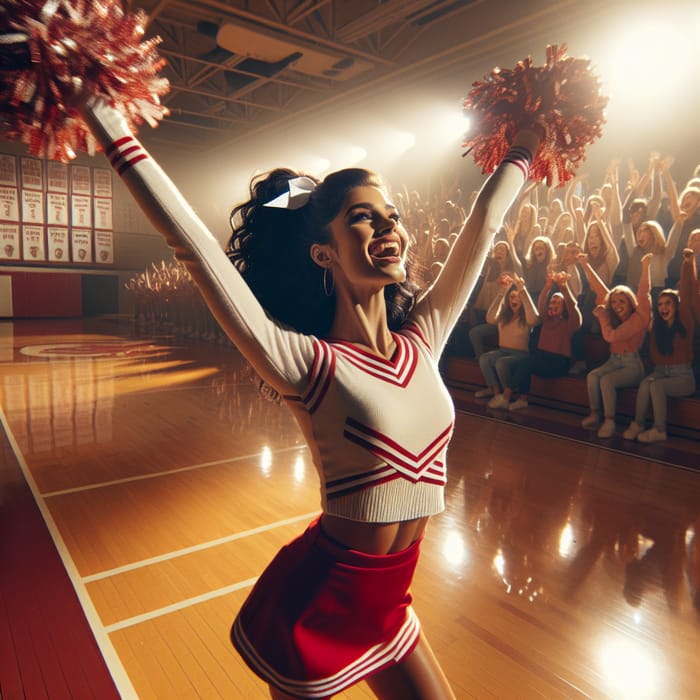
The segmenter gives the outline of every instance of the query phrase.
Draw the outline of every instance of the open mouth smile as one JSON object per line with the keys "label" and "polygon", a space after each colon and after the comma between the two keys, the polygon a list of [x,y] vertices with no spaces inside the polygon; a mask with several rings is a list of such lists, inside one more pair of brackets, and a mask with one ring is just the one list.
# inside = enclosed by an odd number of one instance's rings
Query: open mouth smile
{"label": "open mouth smile", "polygon": [[395,263],[400,262],[402,250],[401,239],[396,235],[391,234],[377,239],[371,242],[368,248],[368,252],[370,257],[381,264]]}

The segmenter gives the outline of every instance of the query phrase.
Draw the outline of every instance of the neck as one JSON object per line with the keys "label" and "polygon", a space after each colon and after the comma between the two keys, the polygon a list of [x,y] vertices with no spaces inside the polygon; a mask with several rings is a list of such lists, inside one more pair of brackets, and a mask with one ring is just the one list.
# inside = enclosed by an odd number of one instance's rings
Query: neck
{"label": "neck", "polygon": [[366,345],[374,352],[386,356],[391,352],[394,341],[388,326],[386,306],[383,289],[363,299],[353,298],[341,290],[337,290],[335,318],[330,333],[331,337],[337,338]]}

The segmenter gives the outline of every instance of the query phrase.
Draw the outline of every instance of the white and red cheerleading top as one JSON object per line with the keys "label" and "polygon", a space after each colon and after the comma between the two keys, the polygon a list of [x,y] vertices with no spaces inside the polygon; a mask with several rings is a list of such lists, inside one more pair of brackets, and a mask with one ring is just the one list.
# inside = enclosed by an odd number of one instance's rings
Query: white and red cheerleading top
{"label": "white and red cheerleading top", "polygon": [[150,155],[130,132],[119,113],[98,97],[90,100],[83,114],[118,174],[193,277],[220,325],[264,380],[284,395],[308,442],[320,478],[323,512],[363,522],[394,522],[432,515],[444,509],[445,459],[454,419],[453,404],[438,372],[437,361],[481,270],[472,261],[486,257],[492,236],[526,178],[531,157],[526,148],[514,148],[486,182],[469,217],[470,224],[455,243],[437,281],[416,303],[405,325],[394,336],[396,347],[391,359],[378,356],[365,347],[345,341],[322,340],[287,328],[269,317],[218,243]]}

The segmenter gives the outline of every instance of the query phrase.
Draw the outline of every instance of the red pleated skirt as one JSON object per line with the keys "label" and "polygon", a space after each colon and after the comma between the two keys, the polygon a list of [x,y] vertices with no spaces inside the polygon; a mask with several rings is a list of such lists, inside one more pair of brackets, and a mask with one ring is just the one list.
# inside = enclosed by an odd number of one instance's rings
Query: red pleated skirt
{"label": "red pleated skirt", "polygon": [[258,580],[235,620],[231,632],[232,642],[249,667],[266,682],[289,694],[304,698],[327,698],[381,670],[401,661],[413,651],[420,637],[420,624],[411,607],[412,598],[409,589],[418,560],[420,540],[401,552],[384,555],[373,555],[345,548],[326,537],[316,519],[301,536],[282,548]]}

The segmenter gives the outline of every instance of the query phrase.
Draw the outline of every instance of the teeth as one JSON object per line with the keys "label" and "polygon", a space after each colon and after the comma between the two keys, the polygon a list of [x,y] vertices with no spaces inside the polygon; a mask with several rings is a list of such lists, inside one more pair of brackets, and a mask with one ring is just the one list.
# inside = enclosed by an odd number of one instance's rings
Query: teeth
{"label": "teeth", "polygon": [[376,257],[382,257],[394,255],[398,255],[399,251],[399,245],[395,242],[389,241],[387,242],[378,242],[370,247],[370,253]]}

